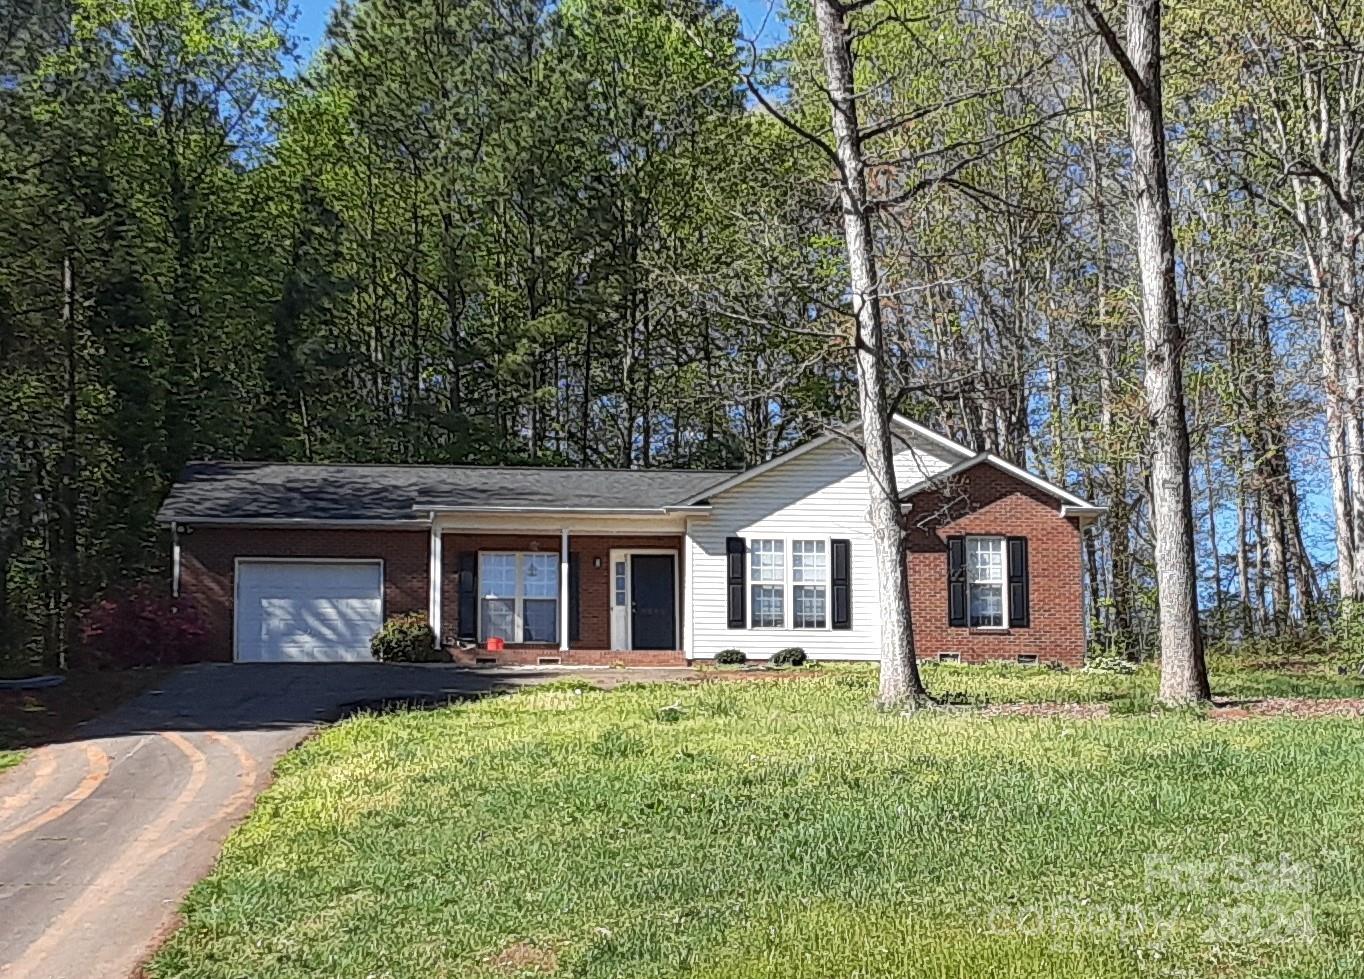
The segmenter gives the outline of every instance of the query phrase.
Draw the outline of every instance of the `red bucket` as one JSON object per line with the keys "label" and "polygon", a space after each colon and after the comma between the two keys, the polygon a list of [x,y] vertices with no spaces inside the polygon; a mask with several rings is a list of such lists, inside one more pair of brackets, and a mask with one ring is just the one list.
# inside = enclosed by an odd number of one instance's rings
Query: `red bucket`
{"label": "red bucket", "polygon": [[500,637],[489,637],[486,642],[486,647],[488,651],[503,651],[505,645],[504,640]]}

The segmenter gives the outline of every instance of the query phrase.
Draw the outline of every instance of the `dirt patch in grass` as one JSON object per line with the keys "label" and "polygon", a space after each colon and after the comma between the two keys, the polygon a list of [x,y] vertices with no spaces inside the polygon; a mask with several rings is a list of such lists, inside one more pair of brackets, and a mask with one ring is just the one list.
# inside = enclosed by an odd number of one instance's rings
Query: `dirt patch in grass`
{"label": "dirt patch in grass", "polygon": [[1210,716],[1219,720],[1236,720],[1257,717],[1285,717],[1308,718],[1331,717],[1364,717],[1364,699],[1314,699],[1292,698],[1266,698],[1257,700],[1235,701],[1216,703],[1210,711]]}
{"label": "dirt patch in grass", "polygon": [[1109,716],[1111,710],[1107,704],[1082,703],[1016,703],[991,705],[981,709],[979,715],[985,717],[1036,717],[1081,720],[1101,719]]}
{"label": "dirt patch in grass", "polygon": [[[1324,699],[1275,697],[1271,698],[1225,701],[1215,701],[1208,710],[1209,718],[1221,721],[1233,721],[1257,718],[1364,718],[1364,699]],[[1109,704],[1028,703],[987,705],[979,710],[979,717],[1027,717],[1084,720],[1105,719],[1113,713]]]}
{"label": "dirt patch in grass", "polygon": [[117,671],[73,671],[65,675],[64,682],[55,686],[29,690],[0,690],[0,750],[36,747],[63,738],[77,725],[101,714],[126,701],[165,675],[165,670],[152,667]]}
{"label": "dirt patch in grass", "polygon": [[558,955],[553,949],[523,941],[517,941],[487,959],[487,965],[495,971],[512,976],[530,974],[552,974],[558,970]]}

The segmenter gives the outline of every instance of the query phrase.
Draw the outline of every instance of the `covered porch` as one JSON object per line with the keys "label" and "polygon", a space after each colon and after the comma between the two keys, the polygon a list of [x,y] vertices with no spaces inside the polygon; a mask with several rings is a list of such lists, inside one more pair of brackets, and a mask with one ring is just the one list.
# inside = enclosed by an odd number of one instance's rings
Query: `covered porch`
{"label": "covered porch", "polygon": [[684,516],[627,520],[598,518],[552,522],[544,518],[471,519],[437,513],[431,528],[431,623],[440,643],[458,664],[472,666],[520,665],[665,666],[686,664]]}

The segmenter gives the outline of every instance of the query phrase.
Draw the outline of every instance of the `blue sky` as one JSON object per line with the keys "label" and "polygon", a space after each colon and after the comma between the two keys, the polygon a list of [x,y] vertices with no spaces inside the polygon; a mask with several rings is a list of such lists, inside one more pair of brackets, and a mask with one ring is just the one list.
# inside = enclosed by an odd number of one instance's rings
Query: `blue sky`
{"label": "blue sky", "polygon": [[[756,38],[768,45],[779,39],[782,27],[775,12],[781,8],[781,0],[736,0],[731,4],[739,10],[745,35]],[[322,38],[330,12],[336,0],[296,0],[298,15],[295,27],[299,40],[299,54],[305,61],[315,51]]]}

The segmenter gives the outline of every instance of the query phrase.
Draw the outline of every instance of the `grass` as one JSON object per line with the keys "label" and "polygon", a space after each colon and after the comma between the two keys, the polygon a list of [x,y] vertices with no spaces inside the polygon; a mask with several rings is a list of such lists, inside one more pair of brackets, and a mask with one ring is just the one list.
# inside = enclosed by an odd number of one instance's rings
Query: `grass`
{"label": "grass", "polygon": [[[867,670],[822,669],[790,681],[628,686],[606,694],[571,683],[435,711],[359,717],[326,731],[286,758],[253,816],[231,837],[215,873],[191,892],[183,926],[149,965],[152,977],[494,977],[507,975],[700,979],[989,976],[1010,979],[1115,979],[1119,977],[1343,977],[1364,975],[1364,765],[1364,723],[1338,719],[1217,721],[1188,712],[1117,716],[1103,721],[986,717],[969,710],[934,711],[911,717],[877,714],[868,705],[875,676]],[[1132,700],[1149,694],[1151,677],[929,667],[930,683],[959,700]],[[1278,679],[1243,675],[1218,682],[1223,691],[1285,690]],[[1309,690],[1351,694],[1354,681],[1308,677]]]}
{"label": "grass", "polygon": [[0,751],[0,772],[8,768],[16,765],[23,759],[23,753],[18,751]]}

